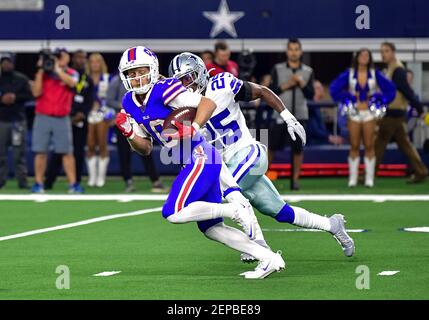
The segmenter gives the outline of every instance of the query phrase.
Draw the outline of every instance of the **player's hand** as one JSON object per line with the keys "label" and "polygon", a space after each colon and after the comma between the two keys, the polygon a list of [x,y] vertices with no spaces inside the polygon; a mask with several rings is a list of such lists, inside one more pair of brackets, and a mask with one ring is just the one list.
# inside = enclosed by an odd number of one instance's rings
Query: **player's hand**
{"label": "player's hand", "polygon": [[174,120],[173,121],[172,119],[171,124],[175,126],[178,130],[174,132],[164,132],[163,135],[166,138],[170,138],[174,140],[178,140],[182,139],[191,138],[195,135],[197,131],[195,127],[192,125],[184,125],[181,123]]}
{"label": "player's hand", "polygon": [[303,145],[307,144],[306,143],[306,133],[304,128],[295,118],[291,118],[291,119],[286,120],[287,128],[289,134],[293,141],[296,141],[296,134],[301,140]]}
{"label": "player's hand", "polygon": [[116,125],[123,135],[128,138],[131,138],[134,134],[131,123],[129,117],[123,109],[117,114],[116,119]]}

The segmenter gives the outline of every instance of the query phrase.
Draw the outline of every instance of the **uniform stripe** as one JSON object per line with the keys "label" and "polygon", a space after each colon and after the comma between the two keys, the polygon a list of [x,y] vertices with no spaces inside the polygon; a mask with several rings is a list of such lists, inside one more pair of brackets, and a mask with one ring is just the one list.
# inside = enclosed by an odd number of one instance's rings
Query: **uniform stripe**
{"label": "uniform stripe", "polygon": [[241,87],[242,85],[242,81],[240,80],[238,80],[236,86],[235,84],[235,88],[232,90],[234,94],[238,94],[237,93]]}
{"label": "uniform stripe", "polygon": [[233,177],[236,179],[237,183],[239,183],[255,165],[260,156],[260,149],[258,145],[256,145],[256,147],[257,152],[255,152],[255,146],[253,145],[252,144],[253,149],[252,150],[246,158],[247,159],[248,159],[245,163],[241,163],[233,173]]}
{"label": "uniform stripe", "polygon": [[128,61],[131,61],[136,59],[136,48],[131,48],[128,52]]}
{"label": "uniform stripe", "polygon": [[236,191],[240,191],[242,190],[238,187],[231,187],[226,190],[225,191],[223,195],[224,198],[229,194],[232,192]]}
{"label": "uniform stripe", "polygon": [[231,89],[233,89],[236,84],[237,80],[235,77],[232,82],[230,84]]}
{"label": "uniform stripe", "polygon": [[187,90],[183,87],[180,89],[179,89],[173,93],[166,99],[165,98],[165,103],[166,105],[170,103],[173,100],[181,93],[185,92]]}
{"label": "uniform stripe", "polygon": [[234,178],[238,172],[246,163],[252,156],[255,151],[255,149],[254,145],[251,145],[251,149],[248,155],[242,160],[232,174]]}
{"label": "uniform stripe", "polygon": [[[182,209],[194,186],[202,172],[204,167],[205,159],[203,155],[202,157],[198,157],[194,167],[183,185],[183,186],[179,194],[179,196],[176,202],[175,209],[176,213]],[[204,154],[204,150],[201,146],[197,146],[197,151]]]}
{"label": "uniform stripe", "polygon": [[179,86],[181,86],[181,81],[180,83],[179,81],[175,83],[170,87],[165,90],[163,94],[163,99],[166,96],[173,90]]}

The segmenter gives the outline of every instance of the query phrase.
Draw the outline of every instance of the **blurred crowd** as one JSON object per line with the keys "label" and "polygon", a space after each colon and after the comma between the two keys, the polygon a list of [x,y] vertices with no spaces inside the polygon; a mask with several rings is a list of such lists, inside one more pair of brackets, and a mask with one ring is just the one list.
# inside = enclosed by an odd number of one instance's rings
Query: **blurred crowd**
{"label": "blurred crowd", "polygon": [[[83,193],[82,178],[85,164],[88,173],[87,188],[104,187],[110,159],[109,144],[116,145],[125,191],[130,192],[135,190],[131,167],[131,151],[128,143],[113,124],[114,115],[120,111],[122,97],[126,91],[117,73],[109,71],[103,55],[99,53],[87,54],[83,49],[70,54],[66,48],[57,48],[53,52],[46,50],[41,52],[37,64],[37,71],[32,80],[15,70],[15,55],[11,53],[0,54],[1,69],[0,80],[0,189],[5,185],[8,174],[7,157],[9,148],[13,149],[13,159],[15,176],[21,189],[31,188],[32,193],[41,193],[53,187],[57,177],[63,169],[68,181],[70,193]],[[303,49],[299,39],[290,39],[286,45],[285,60],[275,65],[257,80],[252,74],[257,62],[254,55],[246,50],[239,54],[237,62],[231,60],[231,52],[226,42],[220,41],[216,43],[213,51],[207,50],[200,54],[211,76],[226,71],[244,80],[260,83],[275,92],[284,104],[306,129],[309,145],[329,144],[334,145],[349,145],[349,188],[358,185],[361,143],[364,148],[365,186],[372,187],[378,166],[382,161],[387,144],[394,141],[409,160],[412,174],[408,182],[423,182],[429,173],[412,142],[413,133],[409,130],[427,126],[417,124],[429,123],[425,110],[412,88],[412,74],[396,57],[396,49],[393,43],[385,42],[381,44],[380,51],[385,67],[382,71],[375,68],[371,51],[364,48],[355,53],[349,67],[327,86],[316,80],[314,70],[303,62]],[[263,101],[258,100],[241,104],[250,128],[269,130],[269,161],[273,161],[277,152],[291,146],[291,156],[293,189],[299,190],[299,180],[305,149],[299,141],[291,141],[282,118]],[[160,178],[152,156],[139,156],[151,181],[153,192],[164,192],[165,188]],[[35,181],[32,187],[28,185],[26,155],[28,145],[34,154],[34,169]],[[25,104],[35,99],[35,112],[31,135],[27,133],[28,128]],[[421,135],[428,137],[426,130]]]}

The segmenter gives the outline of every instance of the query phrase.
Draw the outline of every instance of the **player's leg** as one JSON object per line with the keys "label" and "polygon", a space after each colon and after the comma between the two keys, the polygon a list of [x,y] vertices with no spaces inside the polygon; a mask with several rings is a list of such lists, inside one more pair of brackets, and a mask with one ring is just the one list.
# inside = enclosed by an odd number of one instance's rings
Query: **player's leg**
{"label": "player's leg", "polygon": [[185,223],[193,221],[200,221],[213,219],[223,217],[229,218],[241,225],[250,238],[254,237],[253,218],[246,209],[235,203],[213,203],[204,201],[200,201],[212,186],[214,182],[219,183],[219,178],[221,167],[220,156],[217,155],[217,161],[206,161],[206,157],[214,150],[211,146],[207,145],[205,147],[199,146],[199,154],[193,156],[191,163],[186,164],[173,183],[172,187],[166,202],[163,207],[163,215],[169,222],[176,223]]}
{"label": "player's leg", "polygon": [[348,126],[350,141],[350,148],[348,160],[349,164],[349,176],[348,187],[354,187],[358,184],[360,156],[359,153],[362,134],[361,133],[362,129],[362,125],[360,121],[357,121],[350,119],[348,121]]}
{"label": "player's leg", "polygon": [[249,200],[243,196],[241,189],[232,175],[228,168],[226,164],[222,160],[222,166],[220,176],[220,189],[222,192],[224,198],[230,203],[236,203],[248,209],[250,215],[253,217],[255,230],[254,228],[255,239],[258,243],[267,247],[268,247],[264,239],[263,235],[252,206]]}
{"label": "player's leg", "polygon": [[[253,257],[259,260],[259,264],[254,271],[245,272],[240,274],[246,278],[251,279],[259,279],[264,278],[275,271],[279,271],[285,268],[285,262],[279,253],[272,252],[270,248],[267,248],[260,245],[255,241],[251,241],[246,234],[232,227],[225,225],[222,218],[221,218],[198,222],[198,226],[201,232],[203,232],[207,238],[221,243],[232,249],[236,250],[250,257]],[[202,200],[209,202],[216,202],[221,201],[221,191],[219,183],[214,183]]]}
{"label": "player's leg", "polygon": [[88,186],[95,186],[97,178],[97,168],[98,158],[96,155],[95,151],[97,141],[96,130],[96,124],[94,123],[90,123],[88,124],[87,147],[87,158],[88,180]]}
{"label": "player's leg", "polygon": [[375,150],[374,146],[375,140],[375,136],[374,138],[375,132],[376,122],[374,119],[370,119],[367,121],[363,122],[363,140],[365,148],[365,155],[364,159],[365,167],[365,187],[373,187],[374,183],[375,167]]}
{"label": "player's leg", "polygon": [[109,162],[108,139],[109,124],[106,120],[96,124],[96,132],[99,150],[99,155],[98,170],[96,184],[98,188],[104,186],[106,178],[107,170]]}
{"label": "player's leg", "polygon": [[[260,149],[260,155],[257,163],[245,176],[241,178],[239,184],[245,197],[250,200],[251,204],[259,211],[263,214],[268,215],[274,218],[279,222],[292,224],[304,228],[317,229],[329,232],[336,237],[341,237],[341,245],[346,255],[350,255],[354,250],[354,245],[351,239],[345,231],[343,218],[339,215],[334,215],[330,218],[313,213],[303,208],[291,206],[284,201],[273,184],[265,175],[261,174],[268,165],[267,157],[264,145],[257,145]],[[227,164],[232,171],[235,166],[234,156]]]}

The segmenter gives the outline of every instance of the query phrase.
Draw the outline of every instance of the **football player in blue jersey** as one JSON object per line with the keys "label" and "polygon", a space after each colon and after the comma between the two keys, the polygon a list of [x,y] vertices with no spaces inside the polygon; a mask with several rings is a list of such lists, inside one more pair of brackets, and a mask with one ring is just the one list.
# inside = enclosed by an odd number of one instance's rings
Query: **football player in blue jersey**
{"label": "football player in blue jersey", "polygon": [[[176,78],[164,79],[159,75],[158,59],[155,54],[147,48],[139,46],[127,49],[123,54],[119,66],[120,76],[127,91],[123,99],[123,110],[117,115],[116,124],[128,141],[133,149],[143,155],[149,154],[152,150],[152,141],[154,140],[169,151],[174,161],[178,161],[184,166],[173,183],[170,192],[162,210],[162,216],[172,223],[197,222],[199,228],[208,238],[222,243],[233,249],[252,255],[260,262],[256,269],[242,274],[246,279],[265,278],[272,272],[284,269],[285,263],[280,254],[275,253],[251,240],[254,236],[254,216],[252,207],[244,202],[222,203],[222,196],[219,179],[222,163],[220,155],[199,133],[200,127],[204,125],[216,108],[215,103],[211,100],[188,90]],[[192,124],[172,123],[178,128],[172,132],[163,132],[163,123],[173,110],[184,106],[197,108],[195,119]],[[222,218],[229,218],[241,225],[245,233],[224,224]],[[240,189],[231,189],[229,194],[237,194]]]}
{"label": "football player in blue jersey", "polygon": [[[293,140],[297,140],[305,144],[306,138],[305,130],[284,105],[278,96],[266,87],[251,82],[239,80],[229,73],[220,73],[209,79],[207,69],[200,57],[187,51],[174,57],[169,66],[169,76],[180,79],[183,85],[195,92],[201,93],[215,102],[217,106],[211,118],[206,124],[205,128],[209,141],[213,143],[221,154],[226,165],[241,188],[244,196],[249,199],[252,205],[262,213],[272,217],[278,221],[288,223],[302,227],[319,229],[329,232],[339,242],[345,255],[349,257],[353,255],[355,250],[354,241],[347,233],[344,225],[345,221],[343,215],[337,214],[327,217],[312,213],[303,208],[289,205],[282,198],[272,183],[265,175],[268,165],[265,146],[253,138],[247,126],[239,105],[238,101],[250,101],[260,98],[281,115],[287,125],[287,132]],[[256,233],[255,241],[262,245],[267,246],[259,224],[255,219]],[[240,258],[245,262],[254,261],[253,257],[243,253]],[[222,183],[223,188],[227,187],[227,184]]]}

